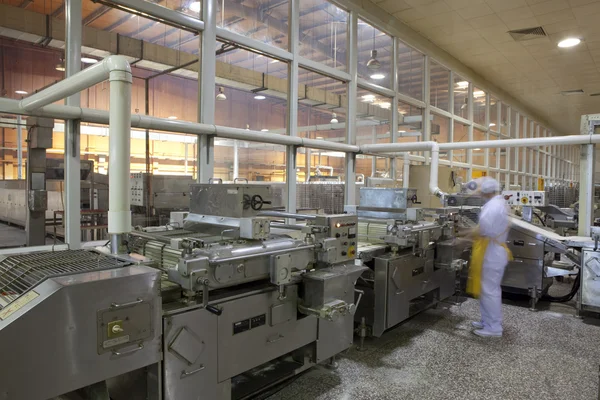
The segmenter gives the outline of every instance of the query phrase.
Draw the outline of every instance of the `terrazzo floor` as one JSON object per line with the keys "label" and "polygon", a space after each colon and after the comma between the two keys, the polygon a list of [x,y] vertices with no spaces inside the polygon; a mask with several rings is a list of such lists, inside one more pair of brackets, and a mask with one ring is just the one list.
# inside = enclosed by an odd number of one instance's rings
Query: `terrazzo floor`
{"label": "terrazzo floor", "polygon": [[573,305],[541,303],[537,312],[530,312],[525,301],[504,300],[504,336],[499,339],[479,338],[471,333],[470,321],[479,319],[478,301],[464,298],[460,304],[444,304],[418,315],[386,333],[380,339],[368,339],[362,352],[353,347],[340,357],[338,370],[332,371],[320,366],[308,371],[270,397],[269,400],[304,399],[318,400],[449,399],[534,399],[553,400],[598,399],[600,355],[600,320],[595,317],[581,319],[575,318]]}

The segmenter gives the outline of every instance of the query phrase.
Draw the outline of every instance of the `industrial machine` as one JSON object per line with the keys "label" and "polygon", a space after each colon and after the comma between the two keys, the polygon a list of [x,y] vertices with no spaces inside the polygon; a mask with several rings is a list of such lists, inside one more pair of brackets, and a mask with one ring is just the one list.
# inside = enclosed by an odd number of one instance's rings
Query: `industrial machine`
{"label": "industrial machine", "polygon": [[[190,187],[190,212],[181,229],[173,226],[152,227],[132,232],[127,242],[131,252],[122,256],[108,255],[105,247],[73,251],[42,252],[7,256],[0,260],[0,349],[7,360],[0,368],[0,398],[15,400],[46,400],[58,396],[120,400],[153,399],[180,400],[204,398],[217,400],[251,398],[254,393],[319,363],[330,362],[353,343],[354,315],[361,302],[361,292],[355,297],[355,281],[367,269],[355,260],[357,252],[358,219],[356,215],[299,215],[269,210],[269,187],[264,185],[198,185]],[[282,220],[292,217],[306,222],[289,225]]]}
{"label": "industrial machine", "polygon": [[357,284],[358,288],[365,293],[355,316],[360,336],[370,335],[378,337],[385,331],[421,311],[433,306],[455,293],[457,275],[468,258],[467,245],[461,245],[454,240],[455,230],[459,222],[460,210],[451,208],[425,209],[411,207],[417,200],[416,191],[412,189],[384,188],[360,188],[360,205],[354,210],[359,217],[359,256],[369,269],[363,273]]}

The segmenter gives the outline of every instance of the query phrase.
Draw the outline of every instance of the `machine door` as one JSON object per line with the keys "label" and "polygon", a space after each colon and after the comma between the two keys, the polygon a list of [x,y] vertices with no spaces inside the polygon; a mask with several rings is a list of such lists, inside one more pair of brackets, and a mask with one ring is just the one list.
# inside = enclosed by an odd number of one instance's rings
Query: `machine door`
{"label": "machine door", "polygon": [[203,309],[197,309],[188,312],[164,318],[164,340],[163,344],[164,358],[164,400],[184,400],[217,399],[217,316]]}

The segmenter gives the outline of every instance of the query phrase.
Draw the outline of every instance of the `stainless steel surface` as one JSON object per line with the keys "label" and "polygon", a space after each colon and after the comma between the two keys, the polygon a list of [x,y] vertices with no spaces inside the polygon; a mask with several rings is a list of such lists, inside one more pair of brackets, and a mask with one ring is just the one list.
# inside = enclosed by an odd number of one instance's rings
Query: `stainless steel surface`
{"label": "stainless steel surface", "polygon": [[413,198],[416,198],[417,193],[415,189],[392,188],[364,187],[360,189],[360,201],[359,203],[360,209],[370,209],[374,210],[381,209],[385,210],[394,209],[399,210],[408,208],[413,205]]}
{"label": "stainless steel surface", "polygon": [[164,400],[176,400],[206,398],[211,399],[218,399],[217,388],[218,352],[217,348],[218,336],[218,317],[204,309],[198,309],[168,317],[163,320],[164,338],[163,346],[164,360]]}
{"label": "stainless steel surface", "polygon": [[600,253],[591,249],[584,249],[581,268],[581,293],[580,297],[581,305],[585,307],[600,307]]}
{"label": "stainless steel surface", "polygon": [[4,308],[19,297],[45,280],[54,277],[90,271],[98,271],[123,267],[125,263],[111,257],[98,253],[87,251],[68,250],[48,253],[46,252],[0,257],[0,308]]}
{"label": "stainless steel surface", "polygon": [[262,210],[269,210],[272,206],[271,189],[269,185],[250,185],[228,184],[212,185],[214,184],[195,184],[190,187],[191,198],[190,203],[190,212],[195,214],[239,218],[256,216]]}
{"label": "stainless steel surface", "polygon": [[[89,271],[46,279],[29,292],[37,294],[31,300],[5,308],[0,313],[4,317],[0,322],[0,351],[12,361],[0,364],[1,398],[13,400],[45,400],[158,362],[161,357],[160,348],[161,328],[160,324],[161,302],[159,295],[159,274],[156,270],[143,266],[128,266],[100,271]],[[114,342],[105,343],[109,352],[98,353],[98,329],[105,331],[107,327],[98,326],[98,311],[110,310],[112,303],[122,304],[134,301],[139,298],[151,309],[143,318],[150,318],[149,337],[132,342],[128,337],[127,326]],[[129,323],[135,325],[137,313],[129,313],[134,308],[124,308],[117,311],[130,317]],[[8,313],[10,307],[15,311]]]}

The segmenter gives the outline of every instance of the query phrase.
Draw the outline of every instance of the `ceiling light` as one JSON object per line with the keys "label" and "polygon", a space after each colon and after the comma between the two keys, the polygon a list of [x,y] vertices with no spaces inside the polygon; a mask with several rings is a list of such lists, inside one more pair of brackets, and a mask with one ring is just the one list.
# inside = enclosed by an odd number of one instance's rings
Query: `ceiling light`
{"label": "ceiling light", "polygon": [[380,73],[377,73],[370,76],[370,78],[374,80],[380,80],[385,78],[385,75]]}
{"label": "ceiling light", "polygon": [[404,130],[399,130],[398,133],[406,133],[406,131]]}
{"label": "ceiling light", "polygon": [[340,121],[338,121],[336,113],[332,113],[332,117],[330,121],[331,124],[336,124]]}
{"label": "ceiling light", "polygon": [[391,103],[387,102],[383,102],[379,103],[379,106],[384,109],[390,109],[391,107]]}
{"label": "ceiling light", "polygon": [[227,98],[224,92],[224,87],[220,87],[219,90],[219,92],[216,97],[216,100],[221,101],[227,100]]}
{"label": "ceiling light", "polygon": [[478,98],[484,96],[485,96],[485,92],[481,91],[476,91],[472,93],[475,98]]}
{"label": "ceiling light", "polygon": [[317,137],[315,138],[317,139],[323,139],[323,137],[319,136]]}
{"label": "ceiling light", "polygon": [[476,148],[472,150],[477,150],[475,151],[480,150],[481,150],[481,148]]}
{"label": "ceiling light", "polygon": [[26,91],[20,90],[16,90],[15,93],[18,94],[22,95],[26,95],[29,93]]}
{"label": "ceiling light", "polygon": [[375,95],[369,94],[367,95],[363,95],[362,98],[364,102],[373,102],[375,99]]}
{"label": "ceiling light", "polygon": [[171,120],[177,119],[177,116],[169,116],[168,119],[173,119]]}
{"label": "ceiling light", "polygon": [[81,60],[82,63],[87,64],[94,64],[98,62],[99,61],[93,58],[86,57],[82,57]]}
{"label": "ceiling light", "polygon": [[276,59],[275,59],[271,61],[270,60],[270,64],[273,64],[278,63],[281,61]]}
{"label": "ceiling light", "polygon": [[368,69],[373,70],[377,70],[381,68],[381,64],[379,60],[377,58],[377,50],[372,50],[371,53],[371,57],[369,61],[368,61],[366,65]]}
{"label": "ceiling light", "polygon": [[266,129],[261,129],[261,132],[267,132],[270,130]]}
{"label": "ceiling light", "polygon": [[259,100],[263,100],[267,98],[265,96],[260,94],[256,94],[254,97],[254,99]]}
{"label": "ceiling light", "polygon": [[193,11],[191,12],[199,13],[201,8],[201,3],[198,1],[194,1],[196,2],[192,2],[189,6],[189,10]]}
{"label": "ceiling light", "polygon": [[466,81],[460,81],[456,83],[456,86],[461,89],[466,89],[468,87],[469,83]]}
{"label": "ceiling light", "polygon": [[250,130],[250,125],[248,124],[246,124],[246,130]]}
{"label": "ceiling light", "polygon": [[497,125],[495,123],[491,123],[490,122],[489,127],[493,127]]}
{"label": "ceiling light", "polygon": [[558,47],[564,48],[573,47],[581,43],[581,39],[577,38],[568,38],[563,40],[558,43]]}
{"label": "ceiling light", "polygon": [[66,70],[65,65],[63,60],[61,59],[59,63],[55,66],[55,70],[63,72]]}

